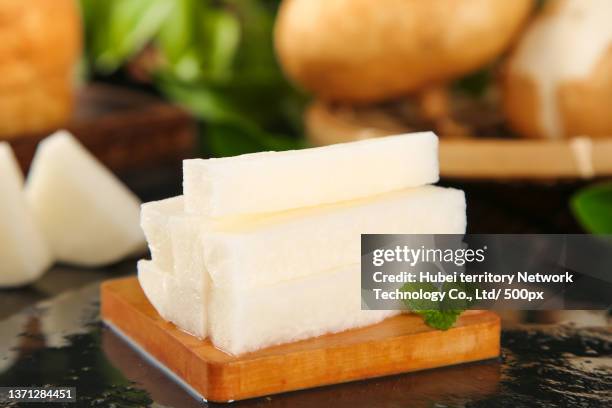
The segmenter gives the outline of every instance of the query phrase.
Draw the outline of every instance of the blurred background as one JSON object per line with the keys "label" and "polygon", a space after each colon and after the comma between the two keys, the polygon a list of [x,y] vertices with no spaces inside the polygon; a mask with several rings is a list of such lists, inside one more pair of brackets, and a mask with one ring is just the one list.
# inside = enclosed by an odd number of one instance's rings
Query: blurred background
{"label": "blurred background", "polygon": [[295,90],[284,77],[276,60],[273,44],[274,21],[280,0],[232,0],[226,1],[176,0],[110,0],[81,0],[81,5],[84,17],[85,41],[83,64],[84,80],[109,82],[154,93],[185,108],[197,119],[200,126],[198,137],[200,156],[225,156],[265,150],[281,150],[304,147],[302,115],[307,99],[306,95]]}
{"label": "blurred background", "polygon": [[267,150],[285,150],[413,131],[434,130],[440,137],[442,183],[464,188],[468,194],[471,232],[612,232],[612,184],[604,182],[612,173],[612,68],[612,36],[606,24],[612,12],[607,1],[514,1],[472,0],[461,2],[371,1],[243,0],[84,0],[34,1],[27,5],[1,1],[0,16],[6,21],[3,69],[5,73],[0,85],[0,139],[9,139],[25,170],[41,137],[65,126],[146,200],[177,192],[177,163],[188,157],[220,157]]}

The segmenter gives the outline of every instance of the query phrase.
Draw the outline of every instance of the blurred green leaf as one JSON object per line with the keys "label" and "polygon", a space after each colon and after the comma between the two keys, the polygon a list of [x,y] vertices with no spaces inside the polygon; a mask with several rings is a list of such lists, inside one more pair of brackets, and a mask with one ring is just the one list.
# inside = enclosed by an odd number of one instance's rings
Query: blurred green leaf
{"label": "blurred green leaf", "polygon": [[194,25],[193,18],[193,14],[195,11],[197,0],[175,0],[174,6],[168,15],[157,34],[156,41],[166,59],[172,64],[176,64],[189,52],[193,42]]}
{"label": "blurred green leaf", "polygon": [[609,182],[588,187],[579,191],[572,197],[571,206],[573,212],[580,223],[588,232],[599,234],[608,234],[612,233],[612,183]]}
{"label": "blurred green leaf", "polygon": [[280,0],[81,0],[86,24],[88,59],[97,73],[108,74],[115,71],[147,47],[147,59],[135,60],[135,65],[151,75],[157,88],[171,100],[185,107],[204,123],[206,145],[214,155],[236,154],[260,150],[282,150],[303,147],[302,132],[302,113],[306,99],[287,83],[276,61],[273,44],[273,30],[275,14]]}
{"label": "blurred green leaf", "polygon": [[80,4],[83,18],[86,44],[85,51],[87,58],[92,62],[95,58],[97,50],[105,49],[108,41],[106,38],[106,28],[109,18],[112,1],[96,0],[81,0]]}
{"label": "blurred green leaf", "polygon": [[273,40],[273,34],[275,14],[261,1],[255,0],[224,0],[224,3],[236,13],[242,25],[243,34],[242,39],[242,45],[237,56],[237,66],[244,71],[247,70],[258,75],[274,75],[280,71],[276,62]]}
{"label": "blurred green leaf", "polygon": [[[111,72],[117,69],[127,58],[132,56],[142,49],[154,36],[158,31],[175,6],[174,0],[106,0],[108,3],[106,27],[96,32],[94,42],[94,62],[97,68],[103,72]],[[94,19],[99,17],[93,15]]]}
{"label": "blurred green leaf", "polygon": [[206,150],[212,151],[216,154],[223,157],[232,156],[266,150],[256,139],[246,136],[249,135],[237,126],[227,123],[207,124],[205,131],[206,136],[202,141]]}
{"label": "blurred green leaf", "polygon": [[207,125],[205,130],[204,147],[220,156],[233,156],[248,153],[270,150],[284,150],[299,149],[305,147],[301,141],[281,136],[275,136],[267,133],[261,134],[246,132],[241,127],[231,123],[216,123]]}
{"label": "blurred green leaf", "polygon": [[232,76],[231,70],[232,64],[240,42],[241,29],[237,18],[232,14],[226,11],[220,10],[210,10],[203,16],[204,20],[202,25],[207,47],[202,53],[207,59],[205,62],[209,77],[214,80],[226,79]]}
{"label": "blurred green leaf", "polygon": [[[213,89],[202,86],[195,89],[172,82],[165,82],[161,79],[160,87],[170,98],[185,107],[207,123],[210,133],[206,134],[213,139],[209,145],[215,154],[223,156],[228,155],[231,150],[231,155],[264,150],[285,150],[305,147],[302,140],[265,131],[254,121],[240,111],[236,110],[236,106],[227,100],[222,92],[217,92]],[[227,133],[224,140],[220,141],[220,135],[224,129]],[[231,143],[235,143],[235,147],[229,147]]]}
{"label": "blurred green leaf", "polygon": [[205,79],[215,81],[231,77],[233,60],[239,46],[241,37],[241,30],[240,23],[235,15],[228,11],[218,7],[211,6],[206,2],[191,0],[179,0],[162,26],[156,38],[156,43],[159,47],[168,65],[165,68],[184,81]]}
{"label": "blurred green leaf", "polygon": [[223,96],[215,92],[211,88],[204,86],[192,86],[188,84],[182,84],[161,77],[158,82],[160,89],[173,100],[177,101],[202,119],[212,122],[231,122],[243,124],[248,127],[249,121],[245,118],[230,104],[226,103]]}

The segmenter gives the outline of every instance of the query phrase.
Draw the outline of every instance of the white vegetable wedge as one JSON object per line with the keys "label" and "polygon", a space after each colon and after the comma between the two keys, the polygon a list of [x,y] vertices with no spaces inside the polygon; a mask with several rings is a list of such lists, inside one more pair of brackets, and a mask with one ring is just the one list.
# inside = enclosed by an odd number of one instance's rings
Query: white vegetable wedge
{"label": "white vegetable wedge", "polygon": [[197,288],[202,294],[203,298],[207,298],[210,285],[210,278],[205,265],[204,258],[204,252],[202,248],[202,237],[207,228],[205,224],[200,218],[186,215],[172,217],[169,223],[169,229],[171,236],[173,258],[174,260],[174,274],[181,282],[190,287]]}
{"label": "white vegetable wedge", "polygon": [[152,256],[153,261],[140,261],[138,265],[140,283],[145,293],[158,312],[163,318],[172,322],[182,329],[202,339],[207,336],[207,308],[210,279],[204,265],[200,236],[202,231],[200,217],[185,215],[183,211],[183,197],[179,196],[159,201],[151,202],[142,205],[141,224],[145,232]]}
{"label": "white vegetable wedge", "polygon": [[161,317],[172,322],[181,329],[195,336],[203,339],[207,337],[207,303],[201,292],[169,273],[158,268],[154,261],[140,260],[138,264],[138,279],[144,293]]}
{"label": "white vegetable wedge", "polygon": [[141,225],[144,231],[152,256],[153,262],[163,271],[174,275],[187,285],[198,289],[204,297],[208,289],[209,283],[208,275],[205,270],[204,257],[201,240],[201,236],[207,229],[207,223],[202,217],[187,215],[183,212],[183,195],[163,200],[146,203],[141,206]]}
{"label": "white vegetable wedge", "polygon": [[8,142],[0,143],[0,287],[20,286],[30,283],[41,277],[52,263],[52,257],[42,234],[28,209],[23,189],[23,177]]}
{"label": "white vegetable wedge", "polygon": [[172,253],[172,246],[169,228],[169,223],[172,216],[179,216],[184,214],[183,207],[183,197],[180,196],[142,204],[141,209],[140,224],[142,228],[151,253],[152,259],[158,267],[165,271],[172,272],[174,265]]}
{"label": "white vegetable wedge", "polygon": [[436,182],[439,176],[438,161],[438,140],[434,133],[428,132],[403,135],[287,152],[263,152],[227,158],[203,160],[197,159],[183,161],[185,208],[188,213],[198,214],[213,218],[251,214],[266,213],[355,199],[410,187],[414,187]]}
{"label": "white vegetable wedge", "polygon": [[211,340],[215,346],[228,353],[236,355],[266,347],[373,324],[401,312],[395,311],[361,310],[360,265],[356,264],[324,273],[263,288],[246,290],[234,288],[221,289],[213,286],[211,292],[209,319]]}
{"label": "white vegetable wedge", "polygon": [[190,285],[176,276],[168,274],[166,278],[165,288],[168,301],[165,312],[167,319],[183,330],[197,337],[202,339],[207,337],[207,317],[208,307],[207,298],[203,295],[202,291],[197,288]]}
{"label": "white vegetable wedge", "polygon": [[466,228],[466,206],[464,192],[457,190],[426,185],[438,181],[437,138],[433,133],[414,134],[292,152],[270,152],[213,160],[188,160],[184,162],[184,196],[143,205],[141,222],[154,260],[138,262],[139,280],[146,295],[162,317],[201,339],[208,335],[215,346],[228,353],[236,355],[275,345],[373,324],[401,312],[362,310],[361,289],[361,234],[463,234]]}
{"label": "white vegetable wedge", "polygon": [[361,234],[434,234],[438,233],[463,234],[466,228],[466,206],[464,193],[458,190],[433,186],[425,186],[385,194],[369,198],[291,211],[254,219],[219,223],[210,231],[202,235],[205,265],[215,286],[227,288],[259,288],[360,262]]}
{"label": "white vegetable wedge", "polygon": [[166,310],[168,301],[166,298],[165,279],[166,272],[164,272],[155,266],[154,262],[149,260],[140,260],[137,264],[137,270],[139,283],[145,295],[149,301],[156,310],[160,316],[167,320]]}
{"label": "white vegetable wedge", "polygon": [[144,236],[139,224],[140,203],[137,197],[131,192],[106,168],[99,162],[67,132],[60,131],[41,142],[36,152],[27,182],[26,192],[29,205],[43,231],[56,258],[61,262],[90,267],[102,266],[113,263],[144,249]]}

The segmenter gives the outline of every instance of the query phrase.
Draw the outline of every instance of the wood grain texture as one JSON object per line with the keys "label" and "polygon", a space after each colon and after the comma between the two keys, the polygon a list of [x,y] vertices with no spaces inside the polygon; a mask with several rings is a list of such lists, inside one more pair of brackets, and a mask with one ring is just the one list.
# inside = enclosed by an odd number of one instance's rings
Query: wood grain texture
{"label": "wood grain texture", "polygon": [[101,311],[103,320],[115,326],[210,401],[225,402],[302,389],[480,360],[498,357],[500,350],[500,319],[492,312],[473,312],[464,314],[453,329],[446,331],[434,330],[426,326],[420,317],[412,315],[401,315],[372,326],[268,348],[239,356],[229,355],[215,348],[209,340],[203,341],[183,332],[159,316],[145,297],[135,277],[106,281],[101,288]]}
{"label": "wood grain texture", "polygon": [[[178,163],[183,159],[195,157],[197,131],[195,120],[183,110],[167,102],[147,94],[109,85],[91,84],[81,90],[71,120],[63,126],[75,135],[83,145],[108,167],[117,173],[146,169],[169,163]],[[24,171],[28,169],[39,142],[57,129],[50,129],[43,133],[19,135],[6,139],[11,145]]]}
{"label": "wood grain texture", "polygon": [[[612,175],[612,134],[610,137],[582,138],[582,153],[575,139],[559,139],[561,140],[480,137],[457,139],[440,138],[439,150],[440,156],[440,175],[448,179],[473,180],[563,180],[588,179]],[[335,111],[323,103],[315,102],[306,113],[305,119],[309,141],[318,146],[351,141],[374,137],[379,137],[415,131],[394,121],[392,115],[379,114],[375,119],[366,115],[351,115],[341,111]]]}

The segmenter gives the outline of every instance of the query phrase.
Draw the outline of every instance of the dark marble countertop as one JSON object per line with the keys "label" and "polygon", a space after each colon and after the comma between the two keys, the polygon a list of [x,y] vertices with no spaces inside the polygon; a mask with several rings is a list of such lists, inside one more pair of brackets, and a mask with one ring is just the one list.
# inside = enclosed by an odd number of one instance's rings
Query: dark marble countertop
{"label": "dark marble countertop", "polygon": [[[603,312],[549,312],[540,315],[532,313],[503,315],[505,326],[502,336],[502,357],[494,360],[289,393],[233,403],[235,407],[334,407],[481,407],[560,406],[612,407],[612,327],[608,316]],[[186,407],[202,405],[143,358],[99,321],[99,284],[100,280],[134,273],[135,261],[128,261],[105,270],[84,270],[56,267],[34,285],[24,289],[1,292],[0,303],[0,386],[42,386],[47,385],[76,387],[78,403],[65,406],[123,407]]]}
{"label": "dark marble countertop", "polygon": [[[233,403],[234,407],[421,407],[516,407],[545,406],[612,407],[612,319],[604,312],[503,312],[502,357],[494,360],[295,392]],[[187,407],[203,406],[143,358],[99,321],[99,283],[104,280],[135,273],[135,261],[131,260],[104,269],[84,270],[57,265],[33,285],[20,289],[0,291],[0,386],[76,386],[78,403],[67,403],[68,407]],[[507,200],[496,192],[497,200],[481,199],[492,195],[490,186],[459,186],[468,192],[468,217],[472,232],[573,232],[577,229],[566,209],[567,198],[574,188],[563,186],[543,189],[537,186],[509,186],[495,188],[510,195],[538,194],[547,200]],[[180,194],[180,163],[156,172],[126,175],[123,180],[145,201]],[[549,203],[556,208],[524,208],[523,203]],[[40,407],[40,403],[18,405]]]}

